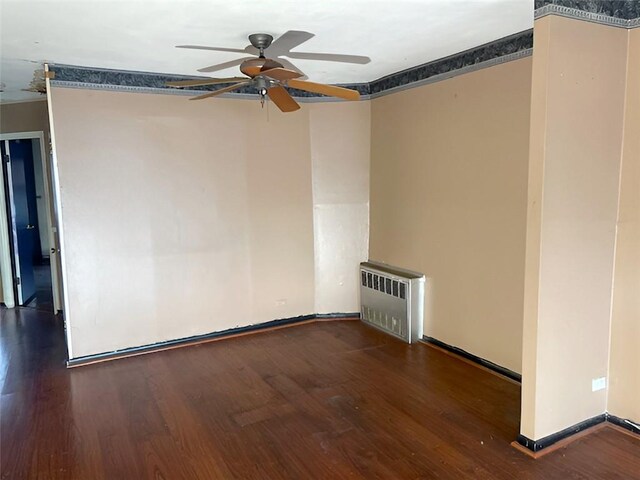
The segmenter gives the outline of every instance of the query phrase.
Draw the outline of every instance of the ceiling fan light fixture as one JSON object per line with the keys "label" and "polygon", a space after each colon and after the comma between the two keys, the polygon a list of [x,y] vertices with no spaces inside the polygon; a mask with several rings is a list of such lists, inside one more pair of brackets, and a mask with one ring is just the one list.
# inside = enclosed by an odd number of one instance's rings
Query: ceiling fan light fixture
{"label": "ceiling fan light fixture", "polygon": [[255,87],[258,91],[261,97],[263,97],[267,94],[268,86],[269,88],[269,83],[267,79],[266,79],[262,76],[258,76],[254,78],[254,83]]}

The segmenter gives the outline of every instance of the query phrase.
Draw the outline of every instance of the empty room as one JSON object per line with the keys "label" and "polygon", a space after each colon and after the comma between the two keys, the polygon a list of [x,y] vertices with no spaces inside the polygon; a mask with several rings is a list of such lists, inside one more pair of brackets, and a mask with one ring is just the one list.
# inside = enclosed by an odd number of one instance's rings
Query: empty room
{"label": "empty room", "polygon": [[285,0],[194,1],[186,0],[0,0],[0,479],[640,479],[640,0]]}

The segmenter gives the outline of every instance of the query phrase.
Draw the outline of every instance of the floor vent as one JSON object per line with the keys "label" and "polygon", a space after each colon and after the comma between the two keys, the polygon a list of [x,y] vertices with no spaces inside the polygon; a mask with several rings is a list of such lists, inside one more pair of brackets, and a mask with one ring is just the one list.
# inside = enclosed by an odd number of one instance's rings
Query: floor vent
{"label": "floor vent", "polygon": [[423,337],[423,314],[425,278],[423,274],[391,266],[378,262],[368,261],[360,264],[361,292],[361,319],[365,322],[408,343],[414,343]]}

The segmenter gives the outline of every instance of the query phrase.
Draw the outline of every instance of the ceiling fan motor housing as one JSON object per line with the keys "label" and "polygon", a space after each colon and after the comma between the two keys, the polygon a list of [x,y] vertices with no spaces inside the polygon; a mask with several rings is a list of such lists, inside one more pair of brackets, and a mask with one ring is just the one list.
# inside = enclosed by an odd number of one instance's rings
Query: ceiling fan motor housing
{"label": "ceiling fan motor housing", "polygon": [[263,57],[264,55],[264,50],[268,48],[271,44],[274,38],[270,35],[265,33],[255,33],[257,34],[252,34],[248,37],[251,44],[260,51],[260,56]]}

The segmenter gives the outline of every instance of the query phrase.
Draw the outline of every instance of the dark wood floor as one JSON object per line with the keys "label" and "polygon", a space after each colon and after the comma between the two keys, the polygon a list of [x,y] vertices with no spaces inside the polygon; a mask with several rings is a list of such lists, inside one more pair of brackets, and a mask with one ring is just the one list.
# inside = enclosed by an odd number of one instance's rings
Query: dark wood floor
{"label": "dark wood floor", "polygon": [[316,323],[68,370],[63,367],[65,352],[60,319],[34,309],[1,310],[0,360],[1,410],[1,478],[20,479],[281,479],[403,478],[496,479],[640,479],[640,442],[634,437],[606,428],[535,461],[509,446],[518,433],[519,386],[423,344],[408,346],[353,321]]}

